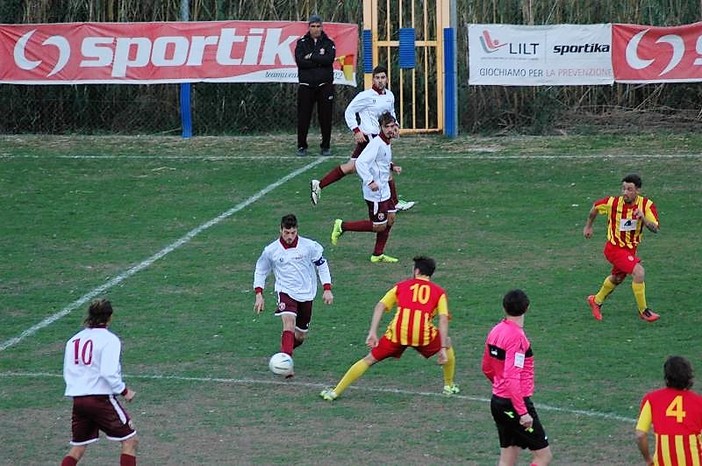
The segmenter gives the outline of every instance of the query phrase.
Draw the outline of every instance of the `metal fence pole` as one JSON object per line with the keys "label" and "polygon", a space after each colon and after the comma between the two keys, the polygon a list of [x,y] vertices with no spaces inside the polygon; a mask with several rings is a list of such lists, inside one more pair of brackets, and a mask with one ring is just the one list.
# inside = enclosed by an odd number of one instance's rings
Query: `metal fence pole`
{"label": "metal fence pole", "polygon": [[[185,139],[192,137],[192,120],[191,97],[191,83],[180,83],[180,109],[181,115],[182,137]],[[181,0],[180,10],[181,14],[181,21],[189,21],[189,0]]]}
{"label": "metal fence pole", "polygon": [[[448,58],[452,64],[451,76],[452,86],[450,89],[451,106],[449,107],[450,115],[447,115],[447,121],[450,120],[450,124],[446,123],[448,130],[447,135],[452,138],[456,137],[459,131],[458,106],[458,89],[460,85],[458,78],[458,52],[457,41],[458,27],[457,0],[450,0],[450,5],[449,9],[450,17],[450,33],[452,44],[452,53]],[[446,95],[449,95],[448,90]]]}

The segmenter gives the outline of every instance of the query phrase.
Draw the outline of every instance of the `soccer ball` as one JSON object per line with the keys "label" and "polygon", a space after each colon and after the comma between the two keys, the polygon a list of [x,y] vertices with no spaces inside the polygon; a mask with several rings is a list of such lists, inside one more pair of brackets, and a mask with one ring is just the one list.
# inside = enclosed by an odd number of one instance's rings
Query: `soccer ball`
{"label": "soccer ball", "polygon": [[289,375],[293,373],[293,360],[291,356],[282,352],[280,352],[275,354],[270,358],[269,363],[269,368],[274,374],[279,375],[285,376]]}

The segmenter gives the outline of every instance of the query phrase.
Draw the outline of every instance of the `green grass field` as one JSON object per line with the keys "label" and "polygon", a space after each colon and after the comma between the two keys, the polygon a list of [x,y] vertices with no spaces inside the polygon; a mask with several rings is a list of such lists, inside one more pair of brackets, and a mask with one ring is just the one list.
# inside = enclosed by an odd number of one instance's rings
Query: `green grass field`
{"label": "green grass field", "polygon": [[[536,402],[558,465],[640,465],[633,434],[639,401],[644,392],[662,385],[662,362],[671,354],[686,355],[701,372],[699,281],[702,271],[698,231],[702,218],[702,137],[695,135],[644,135],[637,137],[475,138],[403,137],[394,145],[395,160],[405,168],[397,183],[404,199],[419,201],[413,210],[399,214],[386,251],[402,260],[397,264],[370,264],[373,235],[346,233],[337,247],[330,246],[329,235],[334,218],[361,219],[366,215],[356,176],[325,189],[319,207],[309,203],[308,183],[347,158],[351,137],[338,133],[332,159],[294,157],[294,136],[244,138],[0,137],[0,338],[0,464],[56,465],[69,448],[71,403],[63,397],[62,354],[65,341],[80,329],[91,296],[107,296],[117,309],[112,329],[123,339],[123,373],[138,397],[128,407],[141,437],[139,464],[493,465],[498,457],[497,437],[489,411],[490,386],[479,370],[485,334],[501,317],[501,296],[512,287],[524,288],[533,302],[525,324],[535,352],[537,374]],[[320,400],[318,391],[337,382],[349,365],[366,354],[364,342],[373,306],[387,289],[410,273],[411,258],[419,253],[432,255],[439,263],[434,279],[448,290],[460,396],[442,397],[441,368],[409,351],[401,360],[380,363],[333,404]],[[326,307],[318,298],[309,340],[295,352],[295,380],[284,381],[267,371],[267,358],[279,348],[280,322],[272,316],[274,299],[269,279],[266,314],[253,318],[252,267],[264,246],[277,237],[279,217],[293,211],[301,221],[300,233],[324,244],[334,279],[335,304]],[[648,304],[663,317],[652,325],[638,319],[629,280],[606,302],[603,322],[593,320],[584,298],[597,290],[610,268],[602,256],[605,218],[597,219],[594,239],[584,240],[581,228],[593,200],[618,191],[621,177],[632,170],[643,175],[643,193],[656,201],[661,219],[661,234],[646,233],[639,251],[646,269]],[[90,447],[81,465],[116,464],[119,446],[104,439]],[[526,451],[519,464],[529,464]]]}

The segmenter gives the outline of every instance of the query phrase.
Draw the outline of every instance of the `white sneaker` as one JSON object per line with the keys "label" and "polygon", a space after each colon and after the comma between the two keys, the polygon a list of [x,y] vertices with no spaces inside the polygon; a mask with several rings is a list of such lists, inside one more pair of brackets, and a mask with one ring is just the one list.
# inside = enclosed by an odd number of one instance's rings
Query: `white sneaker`
{"label": "white sneaker", "polygon": [[320,184],[319,180],[311,180],[310,185],[310,195],[311,201],[313,205],[317,205],[321,196],[321,191]]}
{"label": "white sneaker", "polygon": [[460,389],[459,386],[454,383],[454,384],[449,385],[445,385],[443,389],[443,394],[447,395],[451,395],[460,393]]}
{"label": "white sneaker", "polygon": [[326,388],[328,389],[324,389],[320,394],[320,397],[327,401],[334,401],[338,396],[335,391],[331,388]]}
{"label": "white sneaker", "polygon": [[405,211],[409,210],[414,206],[416,202],[414,201],[410,201],[398,200],[398,202],[395,207],[396,207],[397,211]]}

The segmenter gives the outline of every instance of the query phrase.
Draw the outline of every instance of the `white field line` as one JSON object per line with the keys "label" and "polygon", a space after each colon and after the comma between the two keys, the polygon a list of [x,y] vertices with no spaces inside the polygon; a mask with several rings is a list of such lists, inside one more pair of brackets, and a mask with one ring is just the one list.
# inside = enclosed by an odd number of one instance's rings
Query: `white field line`
{"label": "white field line", "polygon": [[[532,160],[587,159],[591,160],[619,158],[624,159],[671,159],[702,158],[702,154],[691,153],[687,154],[551,154],[502,155],[496,150],[492,149],[470,148],[459,154],[454,153],[429,155],[425,154],[411,154],[405,155],[400,153],[398,158],[405,159],[457,160],[462,159],[467,161],[474,160]],[[194,162],[209,161],[254,160],[281,160],[290,159],[290,156],[268,156],[264,155],[248,156],[209,156],[185,155],[181,156],[139,155],[62,155],[42,156],[27,154],[14,155],[0,154],[0,160],[5,159],[76,159],[91,160],[110,159],[124,159],[176,161]],[[341,157],[326,157],[322,159],[318,158],[317,163],[327,159],[335,159]],[[348,159],[344,155],[343,160]]]}
{"label": "white field line", "polygon": [[0,344],[0,352],[14,346],[47,326],[71,313],[72,311],[139,272],[147,268],[160,259],[189,242],[199,234],[240,211],[291,179],[321,163],[326,159],[318,158],[312,162],[292,172],[256,193],[252,196],[216,217],[191,230],[182,237],[141,262],[125,271],[84,295],[58,312],[46,318],[40,322],[25,330],[18,335]]}
{"label": "white field line", "polygon": [[[208,377],[192,377],[169,375],[123,375],[127,379],[160,380],[168,380],[185,382],[254,385],[279,385],[303,387],[313,389],[326,388],[326,384],[300,382],[284,380],[260,380],[248,378],[239,379]],[[536,403],[536,407],[540,410],[560,413],[571,414],[587,417],[618,421],[626,423],[635,423],[636,419],[625,417],[610,413],[605,413],[594,411],[562,408]],[[441,392],[428,392],[399,389],[352,386],[348,389],[370,392],[398,394],[411,396],[434,397],[446,397]],[[62,378],[61,374],[48,373],[0,372],[0,378]],[[457,394],[449,397],[464,400],[489,404],[491,399]]]}

